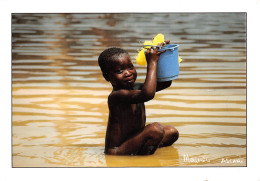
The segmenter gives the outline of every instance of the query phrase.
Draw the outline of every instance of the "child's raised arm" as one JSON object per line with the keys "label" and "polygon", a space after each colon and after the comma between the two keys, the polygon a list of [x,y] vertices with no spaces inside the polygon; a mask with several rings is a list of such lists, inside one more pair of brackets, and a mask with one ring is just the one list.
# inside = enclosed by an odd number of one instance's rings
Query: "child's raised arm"
{"label": "child's raised arm", "polygon": [[158,52],[158,48],[155,49],[151,48],[152,49],[147,49],[146,53],[147,67],[147,71],[146,78],[141,90],[132,90],[122,89],[111,93],[108,99],[109,103],[121,102],[136,103],[146,102],[154,98],[155,92],[156,92],[157,84],[156,76],[157,64],[159,57],[159,55],[164,52],[162,51]]}

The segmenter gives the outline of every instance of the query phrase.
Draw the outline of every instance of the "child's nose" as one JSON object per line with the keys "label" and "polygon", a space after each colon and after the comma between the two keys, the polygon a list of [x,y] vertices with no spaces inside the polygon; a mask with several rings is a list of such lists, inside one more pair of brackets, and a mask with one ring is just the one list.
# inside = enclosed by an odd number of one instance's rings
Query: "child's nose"
{"label": "child's nose", "polygon": [[126,78],[127,77],[132,75],[132,74],[129,70],[125,70],[124,74]]}

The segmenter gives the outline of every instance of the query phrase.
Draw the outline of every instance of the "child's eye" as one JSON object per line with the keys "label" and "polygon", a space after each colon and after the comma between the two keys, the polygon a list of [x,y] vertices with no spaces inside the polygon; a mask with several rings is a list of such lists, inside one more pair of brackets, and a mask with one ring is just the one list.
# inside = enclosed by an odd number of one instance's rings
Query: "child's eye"
{"label": "child's eye", "polygon": [[119,74],[123,73],[123,71],[121,70],[116,70],[116,73]]}

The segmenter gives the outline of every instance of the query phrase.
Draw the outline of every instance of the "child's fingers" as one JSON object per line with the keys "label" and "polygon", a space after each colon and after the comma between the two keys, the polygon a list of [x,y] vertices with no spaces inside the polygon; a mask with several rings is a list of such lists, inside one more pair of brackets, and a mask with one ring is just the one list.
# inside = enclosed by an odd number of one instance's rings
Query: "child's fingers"
{"label": "child's fingers", "polygon": [[151,47],[151,53],[157,53],[157,52],[159,48],[158,47],[154,48],[156,47]]}
{"label": "child's fingers", "polygon": [[149,47],[145,52],[145,54],[149,54],[151,51],[151,49]]}
{"label": "child's fingers", "polygon": [[154,49],[156,51],[156,55],[159,51],[157,50],[159,50],[161,45],[157,44],[159,45]]}
{"label": "child's fingers", "polygon": [[165,40],[164,42],[160,43],[158,43],[158,46],[165,46],[165,45],[170,43],[170,40]]}
{"label": "child's fingers", "polygon": [[170,42],[170,40],[165,40],[165,44],[169,44]]}
{"label": "child's fingers", "polygon": [[161,48],[157,47],[156,48],[154,47],[150,47],[152,48],[148,48],[145,53],[146,54],[155,54],[160,55],[160,54],[165,52],[167,50],[161,51],[158,50]]}
{"label": "child's fingers", "polygon": [[162,45],[162,46],[166,46],[165,45],[170,43],[170,40],[167,40],[163,42]]}
{"label": "child's fingers", "polygon": [[157,51],[157,55],[161,55],[159,54],[166,52],[166,50],[162,51]]}

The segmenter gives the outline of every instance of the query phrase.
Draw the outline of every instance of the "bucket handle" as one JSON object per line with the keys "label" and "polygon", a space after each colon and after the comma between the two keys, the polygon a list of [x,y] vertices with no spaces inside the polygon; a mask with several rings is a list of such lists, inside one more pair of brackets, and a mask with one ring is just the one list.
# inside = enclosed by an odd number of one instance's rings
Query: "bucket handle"
{"label": "bucket handle", "polygon": [[179,45],[177,44],[175,44],[176,46],[169,48],[164,47],[166,46],[162,46],[150,45],[145,45],[143,46],[144,48],[149,46],[157,48],[159,48],[159,50],[162,48],[164,48],[164,50],[174,50],[174,49],[179,47]]}

